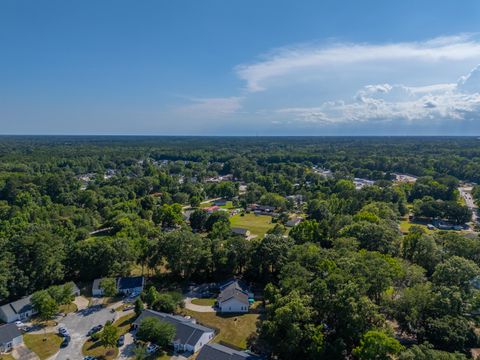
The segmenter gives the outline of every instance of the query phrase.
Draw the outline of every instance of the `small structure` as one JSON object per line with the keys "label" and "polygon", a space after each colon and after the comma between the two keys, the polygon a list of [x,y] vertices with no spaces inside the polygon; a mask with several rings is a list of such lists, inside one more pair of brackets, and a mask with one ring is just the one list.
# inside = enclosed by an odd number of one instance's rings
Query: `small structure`
{"label": "small structure", "polygon": [[236,227],[233,227],[231,230],[233,234],[239,235],[244,237],[247,238],[250,236],[250,231],[248,229]]}
{"label": "small structure", "polygon": [[225,199],[218,199],[220,200],[216,200],[212,203],[216,206],[225,206],[227,204],[227,200]]}
{"label": "small structure", "polygon": [[220,207],[215,205],[212,206],[203,208],[203,210],[210,214],[212,213],[220,210]]}
{"label": "small structure", "polygon": [[293,227],[297,225],[304,220],[300,217],[294,217],[290,219],[284,224],[288,227]]}
{"label": "small structure", "polygon": [[101,283],[102,278],[100,278],[94,280],[92,286],[92,296],[97,297],[103,296],[103,290],[100,286],[100,281]]}
{"label": "small structure", "polygon": [[260,357],[249,353],[245,351],[239,351],[223,345],[215,343],[211,343],[204,346],[199,353],[196,359],[199,360],[260,360]]}
{"label": "small structure", "polygon": [[220,287],[220,293],[217,299],[217,305],[219,312],[226,313],[244,313],[248,312],[251,302],[253,302],[253,294],[249,293],[248,288],[243,282],[236,280],[231,280],[225,284]]}
{"label": "small structure", "polygon": [[[138,294],[142,292],[145,284],[145,280],[143,276],[139,276],[135,277],[121,277],[115,279],[116,283],[117,292],[126,295],[134,293]],[[92,286],[92,296],[98,297],[103,296],[103,290],[100,286],[100,282],[104,279],[100,278],[94,280]]]}
{"label": "small structure", "polygon": [[412,175],[407,174],[393,173],[392,175],[396,176],[395,177],[395,181],[399,183],[414,183],[417,181],[417,177]]}
{"label": "small structure", "polygon": [[358,178],[354,178],[354,183],[356,190],[359,190],[366,186],[370,186],[374,185],[374,181],[366,179]]}
{"label": "small structure", "polygon": [[139,294],[143,291],[145,281],[143,276],[139,276],[135,277],[122,277],[117,279],[117,286],[118,292],[119,292],[125,295],[134,293]]}
{"label": "small structure", "polygon": [[214,330],[210,328],[197,324],[195,319],[181,316],[168,314],[150,310],[144,310],[140,316],[132,324],[134,328],[138,328],[140,325],[143,319],[150,317],[156,318],[160,321],[166,322],[172,324],[175,328],[175,335],[172,344],[176,351],[188,351],[194,353],[198,351],[214,337]]}
{"label": "small structure", "polygon": [[0,319],[7,323],[10,323],[16,321],[23,321],[29,318],[37,313],[33,307],[31,303],[31,296],[26,296],[28,297],[23,298],[0,307]]}
{"label": "small structure", "polygon": [[10,324],[5,324],[0,326],[0,353],[9,352],[17,346],[23,343],[23,338],[22,334],[16,325],[12,323],[8,323]]}

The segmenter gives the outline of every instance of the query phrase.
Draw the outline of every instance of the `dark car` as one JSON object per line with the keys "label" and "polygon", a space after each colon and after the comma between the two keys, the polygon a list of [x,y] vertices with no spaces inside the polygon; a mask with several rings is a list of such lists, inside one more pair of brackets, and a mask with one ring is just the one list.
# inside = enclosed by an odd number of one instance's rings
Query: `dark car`
{"label": "dark car", "polygon": [[68,346],[71,339],[70,336],[65,336],[63,339],[63,340],[60,346],[62,348],[64,348]]}
{"label": "dark car", "polygon": [[98,325],[94,327],[88,331],[87,336],[90,336],[100,331],[103,327],[103,325]]}
{"label": "dark car", "polygon": [[121,335],[118,340],[117,342],[117,346],[120,347],[124,345],[125,337],[124,335]]}

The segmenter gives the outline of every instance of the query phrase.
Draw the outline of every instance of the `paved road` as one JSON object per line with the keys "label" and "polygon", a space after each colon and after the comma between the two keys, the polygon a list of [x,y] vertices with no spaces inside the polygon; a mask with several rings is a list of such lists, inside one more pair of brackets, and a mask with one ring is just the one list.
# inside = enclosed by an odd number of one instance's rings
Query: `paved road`
{"label": "paved road", "polygon": [[87,339],[86,333],[93,327],[100,324],[104,325],[107,321],[115,320],[123,314],[116,312],[111,314],[111,308],[116,305],[105,308],[97,305],[77,312],[69,314],[59,321],[59,326],[63,326],[67,328],[71,336],[71,341],[68,347],[62,349],[53,357],[49,360],[79,360],[83,359],[81,348]]}
{"label": "paved road", "polygon": [[467,206],[471,211],[472,209],[472,221],[474,224],[478,222],[477,212],[478,208],[474,202],[472,195],[471,196],[472,187],[459,187],[458,189]]}

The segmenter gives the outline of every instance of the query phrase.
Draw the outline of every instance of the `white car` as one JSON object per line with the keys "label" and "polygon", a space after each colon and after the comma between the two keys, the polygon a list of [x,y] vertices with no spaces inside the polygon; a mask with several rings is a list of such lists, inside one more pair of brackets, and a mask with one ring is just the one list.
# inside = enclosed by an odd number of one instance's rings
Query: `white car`
{"label": "white car", "polygon": [[159,347],[158,346],[154,344],[150,344],[149,346],[148,344],[147,350],[147,354],[152,354],[158,351]]}
{"label": "white car", "polygon": [[59,334],[65,337],[68,336],[69,336],[69,334],[68,330],[64,327],[60,327],[58,330]]}
{"label": "white car", "polygon": [[19,328],[23,328],[27,326],[22,322],[20,321],[15,321],[15,325]]}

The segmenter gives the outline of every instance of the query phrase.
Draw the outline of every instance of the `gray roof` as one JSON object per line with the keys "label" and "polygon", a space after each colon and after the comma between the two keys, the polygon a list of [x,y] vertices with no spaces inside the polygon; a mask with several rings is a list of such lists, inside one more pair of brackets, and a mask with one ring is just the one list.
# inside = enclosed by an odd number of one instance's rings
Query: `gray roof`
{"label": "gray roof", "polygon": [[197,357],[197,360],[256,360],[261,358],[243,351],[238,351],[233,349],[229,347],[218,344],[213,343],[211,344],[207,344],[202,348]]}
{"label": "gray roof", "polygon": [[10,323],[10,324],[1,325],[0,328],[0,344],[5,344],[10,342],[14,339],[22,335],[20,331],[14,323]]}
{"label": "gray roof", "polygon": [[3,311],[8,317],[13,316],[16,314],[24,313],[30,311],[32,311],[31,296],[29,296],[18,300],[2,306],[1,308]]}
{"label": "gray roof", "polygon": [[238,281],[234,281],[222,289],[217,299],[219,303],[225,302],[233,298],[234,298],[243,303],[249,306],[249,298],[248,293],[241,285]]}
{"label": "gray roof", "polygon": [[244,228],[234,227],[231,229],[233,233],[241,235],[246,235],[249,230]]}
{"label": "gray roof", "polygon": [[151,310],[144,310],[141,315],[137,318],[133,324],[137,326],[141,324],[142,320],[148,317],[152,317],[156,318],[161,321],[169,323],[175,326],[176,332],[173,341],[176,342],[187,345],[195,346],[201,336],[205,333],[212,332],[213,334],[214,330],[213,329],[197,324],[193,323],[192,320],[181,316],[170,315],[170,314],[158,312]]}

